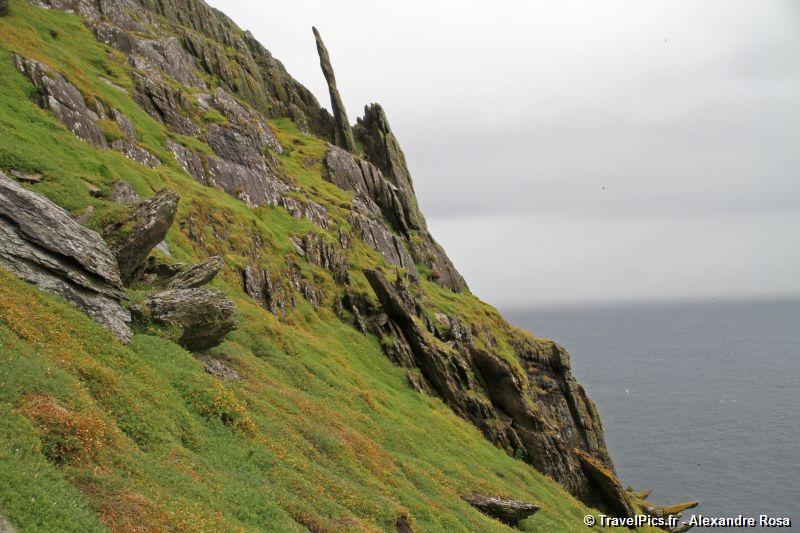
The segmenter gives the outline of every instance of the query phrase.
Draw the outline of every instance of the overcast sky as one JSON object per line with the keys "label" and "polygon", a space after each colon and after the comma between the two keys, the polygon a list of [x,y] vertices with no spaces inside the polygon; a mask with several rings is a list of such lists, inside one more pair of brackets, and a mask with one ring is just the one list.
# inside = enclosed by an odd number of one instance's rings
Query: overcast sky
{"label": "overcast sky", "polygon": [[382,103],[406,154],[419,199],[430,226],[476,294],[494,304],[504,306],[592,300],[652,298],[724,298],[800,295],[800,1],[561,1],[557,2],[408,0],[404,1],[214,0],[209,1],[254,34],[326,107],[330,106],[310,27],[317,25],[330,51],[340,90],[352,123],[370,101]]}

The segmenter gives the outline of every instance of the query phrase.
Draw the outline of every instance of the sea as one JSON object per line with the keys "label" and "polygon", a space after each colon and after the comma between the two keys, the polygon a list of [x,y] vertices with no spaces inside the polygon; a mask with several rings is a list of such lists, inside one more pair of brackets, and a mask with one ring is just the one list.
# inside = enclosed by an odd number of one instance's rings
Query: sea
{"label": "sea", "polygon": [[623,485],[653,490],[650,500],[660,505],[694,500],[701,501],[698,507],[684,513],[685,520],[693,514],[708,517],[767,516],[791,518],[792,529],[800,529],[800,300],[762,301],[710,301],[698,302],[613,303],[501,309],[509,321],[540,336],[556,340],[571,353],[573,373],[599,407],[607,444]]}

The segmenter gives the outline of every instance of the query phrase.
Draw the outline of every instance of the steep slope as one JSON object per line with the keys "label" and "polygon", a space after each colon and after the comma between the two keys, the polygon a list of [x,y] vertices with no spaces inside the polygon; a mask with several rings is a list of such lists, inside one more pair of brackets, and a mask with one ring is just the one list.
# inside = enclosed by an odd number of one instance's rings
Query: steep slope
{"label": "steep slope", "polygon": [[[0,23],[0,169],[106,237],[127,283],[124,303],[134,314],[130,332],[107,331],[66,303],[17,280],[0,268],[0,342],[1,346],[0,514],[24,529],[113,530],[391,529],[406,524],[417,530],[503,528],[461,500],[473,491],[533,502],[543,509],[521,524],[522,529],[573,529],[591,505],[615,514],[630,515],[634,506],[615,478],[596,409],[569,373],[568,355],[555,344],[511,327],[490,307],[476,299],[425,226],[402,153],[380,106],[370,106],[352,134],[364,152],[354,154],[329,145],[336,137],[332,119],[265,49],[220,13],[196,1],[42,0],[46,9],[18,0]],[[187,323],[193,313],[158,319],[165,288],[218,299],[221,309],[236,310],[238,328],[217,347],[228,326],[202,345],[187,335],[218,322]],[[177,210],[163,216],[166,241],[147,257],[163,235],[135,218],[149,212],[139,202],[166,187],[178,192]],[[222,268],[217,275],[186,268],[202,260]],[[176,274],[204,279],[192,286],[175,288]],[[21,276],[48,291],[49,284]],[[212,279],[213,291],[196,288]]]}

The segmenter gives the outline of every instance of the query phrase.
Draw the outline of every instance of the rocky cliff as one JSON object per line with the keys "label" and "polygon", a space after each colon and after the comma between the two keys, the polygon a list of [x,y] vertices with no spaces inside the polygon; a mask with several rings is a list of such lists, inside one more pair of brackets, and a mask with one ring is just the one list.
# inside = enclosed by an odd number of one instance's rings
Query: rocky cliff
{"label": "rocky cliff", "polygon": [[[322,69],[329,86],[333,117],[256,40],[221,13],[196,0],[33,0],[39,8],[77,14],[104,51],[90,60],[95,77],[20,43],[5,60],[29,84],[32,101],[103,161],[113,161],[118,173],[103,163],[92,177],[23,157],[25,141],[18,141],[0,161],[0,267],[39,288],[64,298],[127,344],[135,336],[164,338],[195,354],[209,373],[223,380],[243,380],[246,368],[235,369],[236,358],[220,359],[217,346],[257,346],[271,338],[286,352],[311,315],[321,322],[330,318],[368,342],[377,342],[388,359],[403,371],[414,394],[438,398],[456,415],[474,426],[490,443],[556,481],[581,502],[618,516],[632,516],[643,503],[621,487],[604,442],[602,423],[596,407],[570,372],[569,355],[557,344],[513,327],[471,294],[464,279],[427,229],[404,155],[380,104],[368,105],[353,127],[346,117],[327,48],[314,28]],[[473,506],[514,525],[540,506],[488,496],[462,494]],[[222,416],[223,424],[238,426],[251,438],[259,432],[238,407]],[[393,522],[398,530],[411,530],[408,512]],[[51,41],[61,38],[57,30],[50,30]]]}

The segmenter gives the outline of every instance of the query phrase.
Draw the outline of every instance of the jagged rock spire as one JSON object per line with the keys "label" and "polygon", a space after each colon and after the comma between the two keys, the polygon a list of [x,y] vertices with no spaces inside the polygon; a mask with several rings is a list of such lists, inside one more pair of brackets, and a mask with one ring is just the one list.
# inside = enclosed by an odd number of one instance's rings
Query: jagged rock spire
{"label": "jagged rock spire", "polygon": [[411,177],[404,154],[395,136],[392,131],[383,108],[377,102],[365,107],[363,118],[357,118],[357,124],[354,129],[355,135],[364,147],[366,158],[381,170],[388,179],[403,192],[403,196],[407,199],[406,206],[406,217],[413,229],[426,230],[426,224],[417,202]]}
{"label": "jagged rock spire", "polygon": [[353,133],[339,92],[337,86],[333,69],[330,60],[329,54],[326,48],[319,32],[315,27],[312,27],[320,60],[320,64],[328,85],[331,100],[331,104],[334,117],[334,143],[349,152],[355,153],[355,143]]}

